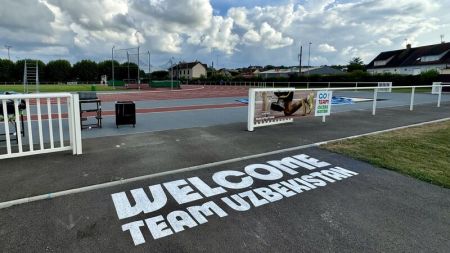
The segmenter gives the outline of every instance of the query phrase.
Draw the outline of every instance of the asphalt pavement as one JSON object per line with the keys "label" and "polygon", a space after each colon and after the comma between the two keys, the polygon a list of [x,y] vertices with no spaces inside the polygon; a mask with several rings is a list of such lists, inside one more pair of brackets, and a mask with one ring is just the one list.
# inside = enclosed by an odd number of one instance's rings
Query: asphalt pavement
{"label": "asphalt pavement", "polygon": [[[368,110],[344,111],[333,114],[323,124],[320,118],[311,117],[297,118],[294,123],[257,129],[248,133],[244,122],[201,127],[87,139],[83,140],[84,155],[75,157],[68,153],[58,153],[14,159],[2,160],[0,170],[0,205],[22,198],[43,195],[48,199],[0,208],[0,248],[2,252],[335,252],[450,252],[450,230],[450,191],[427,183],[317,148],[303,148],[304,145],[450,117],[450,103],[444,101],[440,108],[428,103],[417,105],[411,113],[408,106],[380,108],[374,117]],[[64,196],[52,197],[63,191],[68,191]]]}
{"label": "asphalt pavement", "polygon": [[[230,163],[201,170],[174,174],[103,189],[11,207],[0,211],[0,244],[3,252],[363,252],[448,252],[450,245],[448,238],[450,231],[450,191],[332,153],[315,148],[292,152],[288,152]],[[290,164],[290,170],[282,166],[267,166],[274,161]]]}

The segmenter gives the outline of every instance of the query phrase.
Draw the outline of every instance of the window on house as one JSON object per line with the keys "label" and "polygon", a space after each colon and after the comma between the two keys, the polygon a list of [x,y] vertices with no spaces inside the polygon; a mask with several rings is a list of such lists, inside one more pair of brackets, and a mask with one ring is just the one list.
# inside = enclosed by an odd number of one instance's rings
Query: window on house
{"label": "window on house", "polygon": [[393,56],[389,58],[384,60],[379,60],[374,62],[374,66],[384,66],[390,61],[391,61],[394,56]]}
{"label": "window on house", "polygon": [[442,53],[443,54],[435,55],[431,55],[423,56],[418,59],[421,62],[426,62],[439,61],[443,56],[447,54],[450,50],[448,50]]}

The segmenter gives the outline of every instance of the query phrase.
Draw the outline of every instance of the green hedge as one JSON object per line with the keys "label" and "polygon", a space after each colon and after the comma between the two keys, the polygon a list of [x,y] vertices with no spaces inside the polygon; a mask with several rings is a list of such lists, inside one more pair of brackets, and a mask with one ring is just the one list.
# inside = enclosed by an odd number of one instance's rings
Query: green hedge
{"label": "green hedge", "polygon": [[[151,85],[149,85],[153,88],[171,88],[172,86],[172,81],[170,80],[165,80],[163,81],[151,81]],[[181,82],[179,81],[174,80],[173,83],[173,88],[180,88],[180,86]]]}

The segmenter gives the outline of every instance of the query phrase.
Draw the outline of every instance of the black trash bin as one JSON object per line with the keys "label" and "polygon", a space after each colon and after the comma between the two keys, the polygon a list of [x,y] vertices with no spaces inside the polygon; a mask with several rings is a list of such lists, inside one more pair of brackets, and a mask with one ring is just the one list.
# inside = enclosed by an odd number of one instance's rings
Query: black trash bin
{"label": "black trash bin", "polygon": [[133,127],[135,127],[136,121],[136,110],[135,103],[131,101],[117,101],[115,105],[116,119],[116,124],[117,128],[121,125],[133,125]]}

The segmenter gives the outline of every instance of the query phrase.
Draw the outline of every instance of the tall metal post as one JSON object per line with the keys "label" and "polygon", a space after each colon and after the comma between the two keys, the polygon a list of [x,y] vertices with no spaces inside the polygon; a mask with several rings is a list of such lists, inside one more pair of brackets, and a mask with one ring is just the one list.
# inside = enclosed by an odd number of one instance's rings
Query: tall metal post
{"label": "tall metal post", "polygon": [[11,48],[13,47],[9,45],[5,45],[6,50],[7,48],[8,54],[8,60],[10,60],[10,48]]}
{"label": "tall metal post", "polygon": [[114,68],[114,52],[115,46],[113,46],[112,49],[112,64],[111,62],[112,68],[112,81],[113,89],[115,89],[115,83]]}
{"label": "tall metal post", "polygon": [[36,91],[38,94],[40,90],[39,85],[39,73],[38,60],[36,60],[36,72],[35,83],[36,87]]}
{"label": "tall metal post", "polygon": [[171,90],[173,90],[173,62],[171,57],[170,61],[171,67]]}
{"label": "tall metal post", "polygon": [[23,81],[24,89],[24,93],[28,93],[28,89],[27,76],[27,60],[24,60],[24,70]]}
{"label": "tall metal post", "polygon": [[299,76],[301,76],[302,68],[302,44],[300,47],[299,62]]}
{"label": "tall metal post", "polygon": [[138,45],[137,51],[138,51],[137,55],[138,67],[138,73],[137,78],[138,76],[138,88],[140,91],[140,48]]}
{"label": "tall metal post", "polygon": [[151,81],[151,54],[149,50],[148,53],[148,65],[149,85],[150,87]]}
{"label": "tall metal post", "polygon": [[129,53],[127,50],[127,76],[129,82],[130,77],[129,62]]}
{"label": "tall metal post", "polygon": [[307,73],[307,81],[309,81],[309,77],[310,65],[310,60],[311,48],[311,44],[313,43],[309,42],[308,55],[308,67],[309,69]]}

